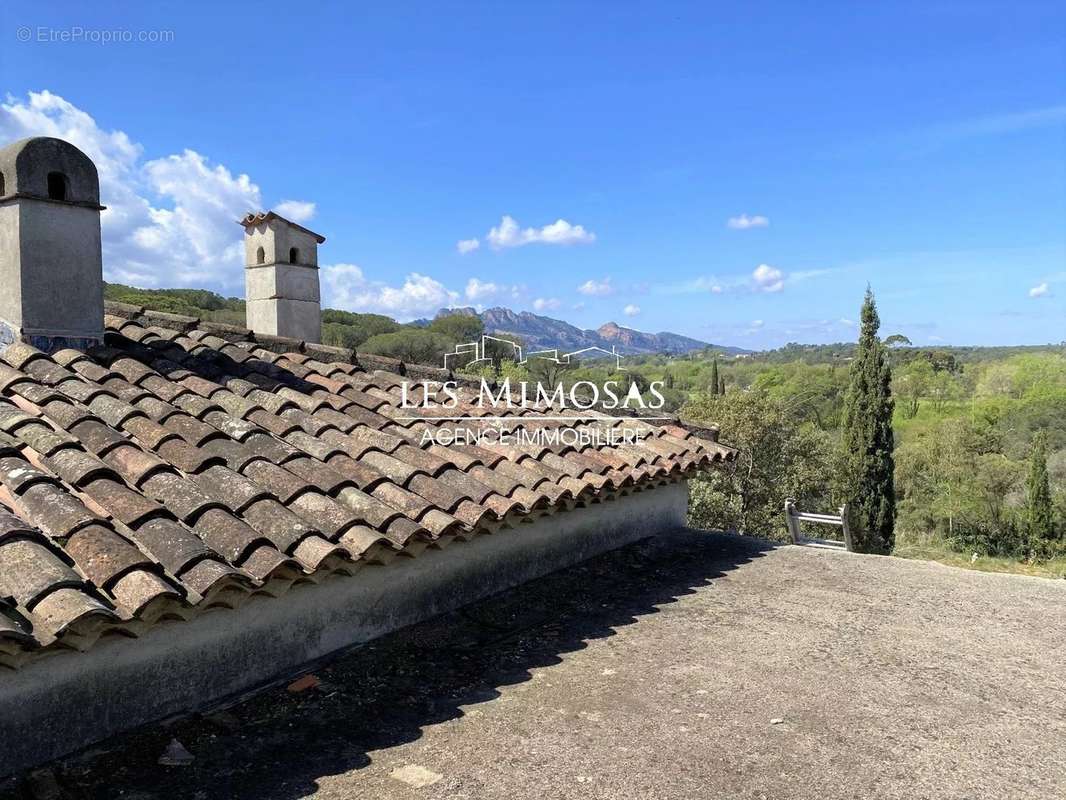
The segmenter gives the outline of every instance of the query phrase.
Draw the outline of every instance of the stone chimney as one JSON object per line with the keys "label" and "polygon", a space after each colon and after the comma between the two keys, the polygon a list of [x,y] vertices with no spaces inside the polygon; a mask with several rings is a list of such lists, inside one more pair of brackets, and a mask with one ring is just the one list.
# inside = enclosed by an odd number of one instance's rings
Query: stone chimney
{"label": "stone chimney", "polygon": [[0,150],[0,348],[20,339],[50,353],[69,346],[81,349],[103,341],[103,284],[98,170],[90,159],[72,144],[56,138],[37,137],[16,141]]}
{"label": "stone chimney", "polygon": [[325,241],[324,237],[271,212],[247,214],[240,222],[245,229],[246,273],[246,316],[248,328],[255,332],[293,338],[316,343],[321,341],[321,314],[317,246]]}

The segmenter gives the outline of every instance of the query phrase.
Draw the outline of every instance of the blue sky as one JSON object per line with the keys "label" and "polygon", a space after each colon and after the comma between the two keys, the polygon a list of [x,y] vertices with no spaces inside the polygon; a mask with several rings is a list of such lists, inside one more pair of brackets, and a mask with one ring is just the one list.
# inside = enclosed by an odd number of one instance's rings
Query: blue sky
{"label": "blue sky", "polygon": [[[0,140],[38,133],[68,137],[98,160],[104,189],[105,270],[110,279],[156,286],[192,285],[242,293],[239,215],[252,206],[282,208],[328,238],[320,251],[324,293],[330,304],[412,319],[447,304],[533,309],[590,328],[611,320],[646,331],[668,330],[722,343],[753,347],[850,339],[865,284],[876,291],[886,333],[903,332],[917,343],[1039,343],[1066,339],[1066,8],[1060,3],[523,3],[297,4],[93,4],[6,1],[0,9]],[[118,33],[135,41],[89,41]]]}

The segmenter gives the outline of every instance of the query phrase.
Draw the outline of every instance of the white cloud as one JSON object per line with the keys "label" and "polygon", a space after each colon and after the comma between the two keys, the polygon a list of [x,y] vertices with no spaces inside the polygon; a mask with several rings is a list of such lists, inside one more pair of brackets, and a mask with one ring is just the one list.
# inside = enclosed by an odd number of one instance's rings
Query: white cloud
{"label": "white cloud", "polygon": [[[142,171],[153,191],[173,202],[173,209],[149,208],[149,220],[134,228],[128,240],[112,247],[112,252],[129,260],[140,259],[150,270],[153,265],[148,259],[154,259],[157,271],[173,265],[189,281],[216,280],[227,277],[236,282],[242,278],[243,256],[243,239],[235,222],[242,214],[259,207],[259,190],[246,175],[233,176],[223,165],[212,166],[204,156],[187,149],[184,153],[146,162]],[[218,272],[231,268],[235,275],[222,277]],[[135,249],[128,246],[129,240],[136,244]]]}
{"label": "white cloud", "polygon": [[582,301],[577,302],[572,305],[572,310],[577,311],[581,311],[586,307],[586,303]]}
{"label": "white cloud", "polygon": [[561,305],[561,301],[556,298],[536,298],[533,302],[533,308],[537,311],[557,310]]}
{"label": "white cloud", "polygon": [[500,299],[515,301],[521,300],[527,294],[528,288],[525,284],[510,285],[481,280],[474,277],[468,280],[464,292],[465,297],[469,300],[474,302],[483,300]]}
{"label": "white cloud", "polygon": [[368,280],[358,265],[341,263],[322,267],[325,306],[352,311],[383,313],[401,320],[407,320],[455,304],[460,297],[459,293],[450,290],[434,279],[418,273],[409,273],[400,287],[389,286],[383,282]]}
{"label": "white cloud", "polygon": [[560,245],[589,244],[595,241],[595,234],[588,231],[581,225],[573,225],[562,218],[538,229],[529,227],[523,229],[515,219],[508,215],[504,215],[499,225],[491,229],[485,238],[494,249],[500,249],[518,247],[536,243]]}
{"label": "white cloud", "polygon": [[727,222],[727,226],[732,229],[743,230],[758,228],[768,227],[769,223],[769,219],[765,216],[761,215],[748,215],[743,213],[739,215],[729,218]]}
{"label": "white cloud", "polygon": [[639,315],[641,311],[640,307],[634,304],[629,304],[624,307],[623,312],[626,316],[633,317]]}
{"label": "white cloud", "polygon": [[752,272],[752,278],[756,291],[771,293],[781,291],[784,287],[785,274],[781,270],[766,264],[761,264]]}
{"label": "white cloud", "polygon": [[776,292],[782,291],[785,287],[834,273],[837,269],[815,269],[798,271],[787,273],[777,268],[764,264],[759,266],[750,274],[727,276],[723,278],[714,276],[701,276],[688,280],[674,283],[652,284],[651,289],[652,293],[669,295],[680,294],[698,294],[709,293],[717,295],[735,291]]}
{"label": "white cloud", "polygon": [[599,281],[592,279],[587,280],[586,282],[577,287],[577,291],[582,294],[589,296],[606,296],[612,294],[614,290],[612,286],[610,277],[606,277]]}
{"label": "white cloud", "polygon": [[293,222],[300,223],[306,222],[312,219],[316,212],[316,204],[312,202],[293,200],[283,200],[275,206],[273,210],[278,214],[288,219]]}
{"label": "white cloud", "polygon": [[461,254],[467,254],[475,251],[480,248],[480,241],[476,238],[469,239],[464,239],[457,242],[456,249]]}
{"label": "white cloud", "polygon": [[1036,298],[1045,297],[1050,295],[1050,286],[1048,282],[1043,282],[1033,287],[1029,290],[1028,294],[1030,298]]}
{"label": "white cloud", "polygon": [[260,189],[247,175],[238,174],[192,150],[144,162],[142,147],[123,132],[102,130],[92,116],[56,94],[46,91],[29,93],[26,100],[9,96],[0,105],[0,142],[32,136],[54,136],[71,142],[94,160],[100,176],[102,204],[108,207],[101,215],[105,279],[147,286],[209,286],[220,289],[236,289],[243,284],[243,246],[240,229],[235,223],[245,213],[263,208]]}
{"label": "white cloud", "polygon": [[487,299],[495,296],[500,293],[501,287],[495,283],[482,281],[477,278],[470,278],[467,283],[465,290],[465,295],[468,300],[477,301]]}

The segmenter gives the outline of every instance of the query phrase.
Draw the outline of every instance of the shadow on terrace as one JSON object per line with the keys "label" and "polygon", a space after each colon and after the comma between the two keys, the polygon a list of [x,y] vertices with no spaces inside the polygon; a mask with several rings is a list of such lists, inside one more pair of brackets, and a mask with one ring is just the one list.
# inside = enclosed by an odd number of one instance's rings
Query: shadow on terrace
{"label": "shadow on terrace", "polygon": [[[82,798],[218,798],[253,797],[274,800],[293,800],[315,791],[320,778],[366,767],[378,751],[420,738],[424,728],[464,715],[462,707],[498,698],[498,688],[530,680],[532,670],[559,664],[561,655],[586,648],[588,641],[612,636],[618,627],[643,624],[663,606],[762,554],[772,545],[758,540],[682,529],[675,533],[637,543],[493,597],[459,611],[387,636],[313,670],[322,683],[316,688],[295,695],[279,685],[219,714],[190,718],[117,737],[83,754],[52,765],[65,797]],[[196,758],[186,767],[163,767],[156,761],[172,738],[177,738]],[[26,798],[33,796],[25,784],[3,797]]]}

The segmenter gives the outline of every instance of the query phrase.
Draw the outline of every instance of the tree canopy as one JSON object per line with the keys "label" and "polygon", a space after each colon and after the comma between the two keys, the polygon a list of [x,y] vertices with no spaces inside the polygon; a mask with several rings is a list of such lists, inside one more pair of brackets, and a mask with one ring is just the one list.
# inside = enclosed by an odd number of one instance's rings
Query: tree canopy
{"label": "tree canopy", "polygon": [[867,289],[860,316],[861,326],[858,348],[850,369],[849,384],[844,400],[839,481],[841,495],[847,503],[854,541],[859,549],[871,552],[890,552],[894,543],[895,507],[894,471],[893,400],[891,394],[891,371],[883,344],[878,337],[879,319],[872,290]]}

